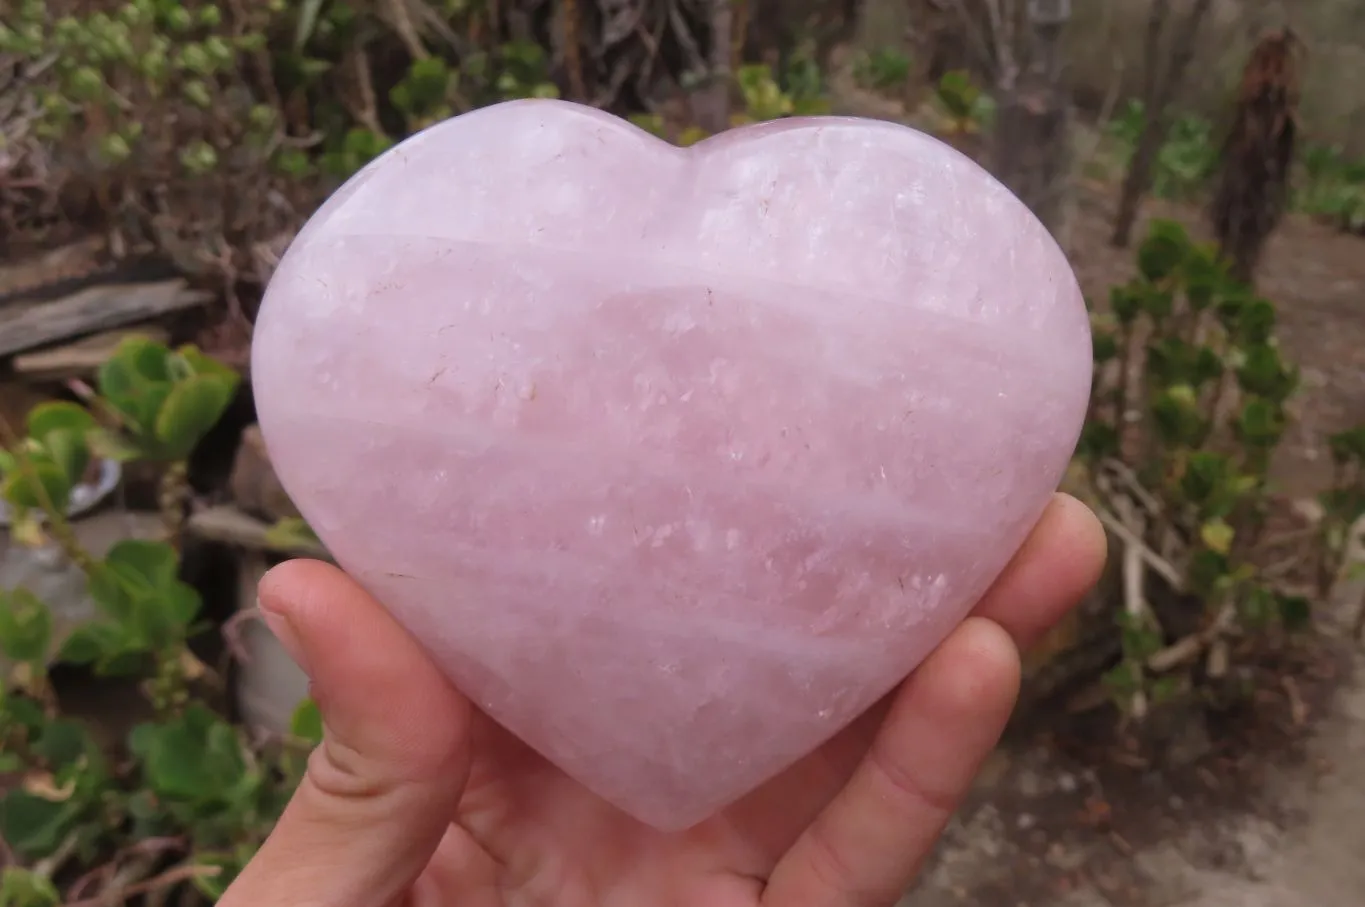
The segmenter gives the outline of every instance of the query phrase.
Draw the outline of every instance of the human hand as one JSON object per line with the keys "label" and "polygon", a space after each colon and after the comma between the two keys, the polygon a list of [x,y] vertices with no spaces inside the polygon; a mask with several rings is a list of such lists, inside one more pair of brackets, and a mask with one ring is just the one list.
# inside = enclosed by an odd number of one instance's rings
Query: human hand
{"label": "human hand", "polygon": [[901,687],[821,749],[719,815],[684,833],[662,834],[637,823],[587,792],[468,704],[409,637],[365,591],[335,567],[301,560],[276,567],[260,584],[260,607],[284,645],[309,674],[326,729],[302,783],[271,836],[219,902],[223,907],[890,907],[908,887],[1002,731],[1019,692],[1021,651],[1042,636],[1095,583],[1105,560],[1105,535],[1093,515],[1073,498],[1058,494],[1019,554],[973,612]]}

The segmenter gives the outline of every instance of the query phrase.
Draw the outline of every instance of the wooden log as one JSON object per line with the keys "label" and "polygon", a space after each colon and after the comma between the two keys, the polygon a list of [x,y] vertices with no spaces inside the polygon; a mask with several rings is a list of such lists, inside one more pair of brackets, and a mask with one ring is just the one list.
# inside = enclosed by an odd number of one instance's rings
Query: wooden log
{"label": "wooden log", "polygon": [[112,329],[151,320],[160,316],[204,305],[214,298],[212,293],[190,289],[184,280],[168,280],[154,283],[132,283],[94,286],[54,301],[31,303],[19,302],[0,308],[0,357],[7,357]]}

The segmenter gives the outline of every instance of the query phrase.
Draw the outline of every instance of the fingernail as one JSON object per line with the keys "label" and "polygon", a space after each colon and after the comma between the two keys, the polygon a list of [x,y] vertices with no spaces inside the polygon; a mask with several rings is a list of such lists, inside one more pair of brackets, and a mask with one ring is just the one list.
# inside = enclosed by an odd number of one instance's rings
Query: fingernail
{"label": "fingernail", "polygon": [[293,661],[307,674],[309,670],[303,654],[303,648],[292,626],[284,615],[270,609],[257,600],[257,608],[267,626]]}

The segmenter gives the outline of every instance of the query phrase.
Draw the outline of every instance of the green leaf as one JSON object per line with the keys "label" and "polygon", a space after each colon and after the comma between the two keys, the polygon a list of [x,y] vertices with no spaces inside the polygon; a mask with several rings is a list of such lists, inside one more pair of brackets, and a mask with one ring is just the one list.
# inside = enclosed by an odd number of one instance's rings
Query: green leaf
{"label": "green leaf", "polygon": [[194,705],[178,718],[161,725],[145,725],[135,745],[143,757],[144,769],[149,786],[161,796],[191,803],[221,803],[239,788],[247,776],[247,765],[240,740],[233,728],[202,706]]}
{"label": "green leaf", "polygon": [[72,800],[52,801],[21,790],[8,791],[0,802],[0,835],[10,847],[22,857],[36,859],[49,855],[58,848],[73,828],[80,817],[83,805]]}
{"label": "green leaf", "polygon": [[1234,462],[1227,455],[1206,451],[1196,451],[1187,458],[1179,487],[1186,500],[1195,507],[1203,518],[1208,519],[1226,517],[1243,497],[1256,487],[1254,479],[1240,475]]}
{"label": "green leaf", "polygon": [[231,379],[235,382],[240,380],[236,371],[223,363],[205,354],[198,348],[192,345],[183,345],[175,351],[173,359],[185,365],[188,375],[203,375],[218,376]]}
{"label": "green leaf", "polygon": [[53,432],[60,431],[82,436],[97,426],[94,417],[83,406],[67,401],[52,401],[37,405],[29,413],[27,419],[27,429],[30,436],[46,445],[46,438]]}
{"label": "green leaf", "polygon": [[1249,393],[1277,402],[1284,402],[1297,386],[1297,373],[1285,363],[1278,350],[1270,343],[1261,343],[1242,349],[1242,362],[1237,371],[1237,377],[1242,388]]}
{"label": "green leaf", "polygon": [[133,617],[133,600],[132,595],[116,567],[106,562],[99,562],[94,565],[87,578],[87,588],[91,597],[106,615],[119,624],[125,624]]}
{"label": "green leaf", "polygon": [[235,376],[209,375],[195,375],[175,385],[165,400],[155,422],[155,437],[166,449],[167,455],[173,459],[182,459],[190,454],[205,434],[216,424],[236,392],[238,382]]}
{"label": "green leaf", "polygon": [[268,529],[264,539],[267,544],[275,548],[284,550],[305,549],[322,544],[319,539],[304,520],[297,518],[282,518]]}
{"label": "green leaf", "polygon": [[0,716],[8,727],[24,729],[30,736],[38,733],[48,720],[41,704],[32,699],[17,695],[2,695],[0,701],[4,705],[0,710]]}
{"label": "green leaf", "polygon": [[1274,594],[1266,588],[1258,585],[1248,589],[1239,604],[1239,610],[1243,619],[1253,628],[1262,629],[1269,625],[1277,616],[1277,608]]}
{"label": "green leaf", "polygon": [[61,469],[69,485],[73,487],[80,484],[90,459],[90,452],[83,436],[67,430],[53,430],[47,436],[43,444],[52,462]]}
{"label": "green leaf", "polygon": [[36,664],[45,664],[52,641],[53,621],[49,607],[25,588],[17,588],[7,593],[0,591],[0,652],[15,662],[26,662]]}
{"label": "green leaf", "polygon": [[1097,460],[1116,454],[1119,448],[1119,436],[1115,427],[1107,422],[1092,419],[1085,423],[1077,449],[1080,455]]}
{"label": "green leaf", "polygon": [[1200,538],[1204,545],[1211,550],[1224,555],[1228,554],[1230,550],[1235,537],[1235,530],[1221,518],[1208,521],[1200,527]]}
{"label": "green leaf", "polygon": [[48,723],[33,750],[54,771],[78,765],[100,755],[98,746],[83,725],[72,720],[58,719]]}
{"label": "green leaf", "polygon": [[1174,308],[1174,293],[1169,290],[1150,287],[1140,296],[1143,308],[1150,318],[1158,321],[1171,315]]}
{"label": "green leaf", "polygon": [[169,585],[177,579],[179,566],[178,557],[174,548],[163,542],[134,539],[126,539],[118,542],[111,547],[104,559],[106,564],[116,565],[144,580],[148,587],[161,587]]}
{"label": "green leaf", "polygon": [[78,627],[71,632],[61,646],[55,659],[56,662],[73,665],[87,665],[96,663],[119,650],[117,629],[107,624],[91,624]]}
{"label": "green leaf", "polygon": [[1201,549],[1191,556],[1188,574],[1191,591],[1205,597],[1213,594],[1226,585],[1230,572],[1230,566],[1225,555],[1210,549]]}
{"label": "green leaf", "polygon": [[1312,604],[1307,598],[1300,596],[1294,596],[1278,595],[1277,600],[1279,608],[1279,618],[1287,630],[1296,631],[1305,629],[1311,624],[1312,616]]}
{"label": "green leaf", "polygon": [[1183,446],[1198,446],[1207,431],[1208,423],[1204,416],[1194,389],[1186,383],[1167,388],[1153,398],[1151,409],[1157,429],[1166,443]]}
{"label": "green leaf", "polygon": [[1127,325],[1132,323],[1142,311],[1144,295],[1139,285],[1114,286],[1110,292],[1110,305],[1115,316],[1121,324]]}
{"label": "green leaf", "polygon": [[139,650],[156,650],[183,639],[187,627],[199,610],[200,602],[198,593],[177,578],[178,560],[174,549],[164,543],[141,540],[124,540],[116,544],[90,574],[89,589],[92,597],[126,634],[124,652],[131,654]]}
{"label": "green leaf", "polygon": [[16,866],[11,866],[4,869],[0,876],[0,907],[60,907],[62,897],[55,885],[49,878],[34,871]]}
{"label": "green leaf", "polygon": [[316,703],[311,699],[306,699],[296,707],[291,719],[290,732],[293,737],[313,745],[321,743],[323,736],[323,720]]}
{"label": "green leaf", "polygon": [[148,452],[123,435],[100,428],[89,433],[86,438],[90,451],[97,456],[120,462],[126,462],[149,456]]}
{"label": "green leaf", "polygon": [[1127,658],[1141,662],[1162,649],[1163,641],[1159,633],[1150,621],[1124,610],[1119,612],[1117,620],[1120,626],[1123,652]]}
{"label": "green leaf", "polygon": [[1329,448],[1334,461],[1339,464],[1343,464],[1349,461],[1365,462],[1365,426],[1361,426],[1335,434],[1329,437]]}
{"label": "green leaf", "polygon": [[1113,331],[1102,331],[1096,330],[1092,334],[1093,360],[1097,363],[1104,363],[1112,360],[1118,355],[1118,341]]}
{"label": "green leaf", "polygon": [[[1126,700],[1142,689],[1142,680],[1139,668],[1132,661],[1122,661],[1104,675],[1102,682],[1112,695],[1122,700]],[[1126,701],[1119,704],[1126,707]]]}
{"label": "green leaf", "polygon": [[1189,236],[1182,225],[1173,220],[1157,220],[1152,223],[1147,237],[1138,250],[1138,268],[1147,280],[1155,282],[1163,280],[1174,273],[1181,266],[1191,249]]}
{"label": "green leaf", "polygon": [[1240,344],[1263,344],[1269,341],[1273,333],[1276,320],[1274,305],[1265,299],[1253,298],[1246,301],[1238,310],[1236,321],[1232,329],[1233,336]]}
{"label": "green leaf", "polygon": [[97,379],[100,391],[112,408],[120,414],[128,428],[137,434],[150,435],[162,403],[172,388],[169,364],[170,350],[166,345],[140,337],[124,340],[112,356],[100,368]]}
{"label": "green leaf", "polygon": [[1222,361],[1214,350],[1204,346],[1195,345],[1177,337],[1162,337],[1151,342],[1148,346],[1147,373],[1156,386],[1167,386],[1175,384],[1187,384],[1197,389],[1222,375]]}
{"label": "green leaf", "polygon": [[1237,435],[1244,443],[1261,448],[1271,448],[1279,442],[1288,423],[1283,408],[1280,404],[1258,397],[1251,397],[1244,402],[1235,425]]}
{"label": "green leaf", "polygon": [[1184,264],[1183,271],[1186,297],[1194,311],[1202,311],[1210,307],[1216,298],[1228,290],[1231,279],[1225,267],[1214,252],[1203,246],[1199,246],[1192,249]]}
{"label": "green leaf", "polygon": [[21,466],[15,471],[8,474],[0,488],[0,495],[13,506],[20,508],[44,509],[44,500],[60,513],[64,513],[68,504],[72,484],[64,470],[47,458],[30,454],[27,458],[27,468]]}

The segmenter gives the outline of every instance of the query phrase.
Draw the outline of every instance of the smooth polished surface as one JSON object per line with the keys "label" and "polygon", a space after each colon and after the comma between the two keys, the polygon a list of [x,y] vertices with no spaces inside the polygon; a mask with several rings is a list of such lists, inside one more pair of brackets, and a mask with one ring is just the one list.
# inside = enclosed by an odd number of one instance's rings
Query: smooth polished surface
{"label": "smooth polished surface", "polygon": [[575,778],[640,820],[667,830],[696,823],[812,750],[899,682],[958,623],[1020,545],[1060,480],[1082,425],[1092,373],[1088,317],[1071,269],[1051,237],[1021,203],[974,163],[933,139],[897,124],[838,118],[787,120],[732,131],[684,151],[608,115],[559,101],[519,101],[482,109],[431,128],[386,153],[335,194],[298,236],[272,280],[257,324],[252,366],[260,424],[282,484],[341,565],[381,599],[473,701]]}

